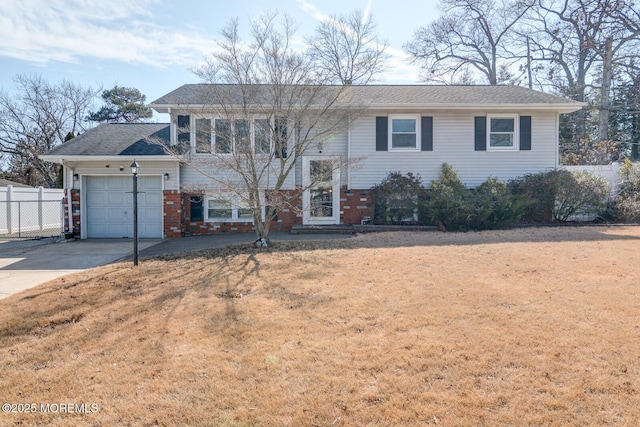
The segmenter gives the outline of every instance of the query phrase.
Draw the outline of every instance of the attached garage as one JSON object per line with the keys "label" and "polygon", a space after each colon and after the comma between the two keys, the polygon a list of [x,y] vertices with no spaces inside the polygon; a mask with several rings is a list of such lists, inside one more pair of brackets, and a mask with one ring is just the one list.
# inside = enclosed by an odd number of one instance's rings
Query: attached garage
{"label": "attached garage", "polygon": [[[132,194],[133,178],[129,176],[87,176],[85,182],[86,224],[86,238],[133,238],[133,198]],[[140,176],[138,180],[138,233],[140,238],[163,238],[163,197],[162,178],[158,176]]]}

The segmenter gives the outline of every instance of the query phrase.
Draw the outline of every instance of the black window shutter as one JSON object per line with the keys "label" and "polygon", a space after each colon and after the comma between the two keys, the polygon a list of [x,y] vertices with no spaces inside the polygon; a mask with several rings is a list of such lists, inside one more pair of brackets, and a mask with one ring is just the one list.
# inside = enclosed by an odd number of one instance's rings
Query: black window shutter
{"label": "black window shutter", "polygon": [[190,196],[190,221],[203,221],[203,198],[200,196]]}
{"label": "black window shutter", "polygon": [[384,116],[376,117],[376,151],[388,151],[388,117]]}
{"label": "black window shutter", "polygon": [[284,117],[276,117],[274,125],[275,125],[275,143],[274,141],[275,149],[275,154],[277,158],[287,158],[287,119]]}
{"label": "black window shutter", "polygon": [[531,116],[520,116],[520,135],[519,150],[531,150],[531,144],[532,140],[531,135]]}
{"label": "black window shutter", "polygon": [[427,116],[423,116],[425,117],[421,117],[421,151],[433,151],[433,117]]}
{"label": "black window shutter", "polygon": [[484,116],[475,116],[475,151],[486,151],[486,117]]}

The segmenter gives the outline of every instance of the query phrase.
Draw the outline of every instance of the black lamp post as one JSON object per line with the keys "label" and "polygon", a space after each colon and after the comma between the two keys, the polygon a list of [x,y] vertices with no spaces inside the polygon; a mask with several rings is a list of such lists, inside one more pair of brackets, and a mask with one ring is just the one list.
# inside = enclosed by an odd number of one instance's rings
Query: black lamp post
{"label": "black lamp post", "polygon": [[138,192],[137,186],[139,167],[138,163],[134,160],[130,166],[133,177],[133,219],[134,259],[134,266],[138,266],[138,202],[137,198]]}

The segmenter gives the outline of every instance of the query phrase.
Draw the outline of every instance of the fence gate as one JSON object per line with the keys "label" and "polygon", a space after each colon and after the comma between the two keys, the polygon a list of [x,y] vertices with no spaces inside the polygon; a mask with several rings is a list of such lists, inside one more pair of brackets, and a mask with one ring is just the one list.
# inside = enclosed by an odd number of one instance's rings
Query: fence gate
{"label": "fence gate", "polygon": [[0,239],[55,237],[63,235],[64,215],[64,205],[63,200],[28,200],[26,201],[0,201]]}

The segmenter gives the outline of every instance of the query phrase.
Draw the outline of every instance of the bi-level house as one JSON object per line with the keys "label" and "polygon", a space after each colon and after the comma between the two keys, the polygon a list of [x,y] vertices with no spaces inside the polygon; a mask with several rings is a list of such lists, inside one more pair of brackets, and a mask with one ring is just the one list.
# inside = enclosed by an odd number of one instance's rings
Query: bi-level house
{"label": "bi-level house", "polygon": [[[349,87],[349,102],[361,109],[355,118],[343,131],[331,135],[314,149],[304,152],[281,189],[299,196],[299,209],[281,210],[271,229],[288,230],[295,224],[357,224],[370,215],[368,190],[393,171],[418,173],[426,184],[438,178],[443,163],[450,163],[468,187],[477,186],[491,175],[503,180],[558,167],[559,115],[579,110],[583,104],[518,86],[367,85]],[[119,238],[132,236],[132,177],[129,166],[135,159],[139,165],[139,237],[158,238],[252,230],[251,215],[240,200],[227,197],[211,177],[224,172],[212,166],[214,157],[235,147],[229,136],[241,131],[253,148],[266,154],[275,151],[268,132],[261,132],[268,119],[257,114],[249,119],[231,121],[219,115],[206,85],[190,84],[181,87],[152,102],[150,106],[158,112],[169,114],[170,124],[101,124],[40,157],[63,165],[67,205],[67,230],[82,238]],[[342,167],[334,169],[322,188],[305,188],[314,163],[322,160],[338,160]],[[323,209],[314,209],[319,199]]]}

